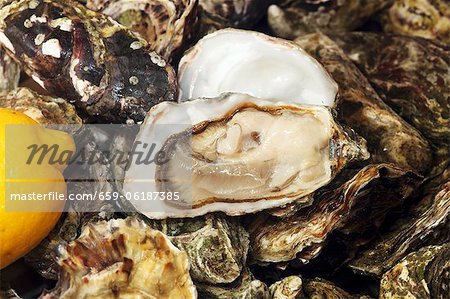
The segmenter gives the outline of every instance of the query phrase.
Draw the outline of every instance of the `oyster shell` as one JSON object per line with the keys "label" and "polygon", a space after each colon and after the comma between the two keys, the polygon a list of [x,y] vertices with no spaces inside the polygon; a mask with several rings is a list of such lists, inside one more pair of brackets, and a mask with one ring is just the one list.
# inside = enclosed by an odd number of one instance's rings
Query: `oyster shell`
{"label": "oyster shell", "polygon": [[407,123],[381,100],[364,76],[338,46],[324,34],[318,33],[299,37],[295,41],[323,64],[325,68],[338,83],[339,87],[340,99],[338,105],[343,121],[368,141],[370,151],[373,162],[392,162],[399,166],[413,169],[425,173],[431,165],[432,153],[429,143],[419,132]]}
{"label": "oyster shell", "polygon": [[186,252],[189,258],[191,266],[190,273],[194,281],[215,284],[231,283],[240,276],[246,261],[249,244],[249,239],[248,234],[242,226],[234,219],[230,219],[220,215],[209,214],[204,217],[199,217],[191,219],[169,219],[158,222],[152,226],[166,234],[174,245]]}
{"label": "oyster shell", "polygon": [[251,272],[247,269],[245,269],[242,274],[237,280],[230,284],[226,285],[216,285],[200,284],[196,284],[198,290],[199,298],[210,299],[227,299],[231,298],[248,299],[266,299],[270,298],[269,292],[267,286],[261,281],[254,278]]}
{"label": "oyster shell", "polygon": [[380,299],[401,298],[442,299],[449,298],[450,278],[450,242],[445,245],[425,247],[416,252],[410,254],[406,257],[389,271],[383,275],[380,288]]}
{"label": "oyster shell", "polygon": [[339,231],[347,235],[359,235],[370,229],[378,227],[389,210],[402,204],[405,199],[411,195],[421,178],[411,171],[407,171],[388,164],[380,164],[366,166],[348,181],[336,188],[330,187],[315,193],[315,203],[310,207],[299,211],[293,216],[286,218],[277,218],[260,215],[252,220],[248,227],[250,233],[251,255],[256,262],[286,262],[297,258],[302,262],[307,262],[319,255],[326,242],[329,235],[334,231]]}
{"label": "oyster shell", "polygon": [[357,272],[376,276],[380,276],[395,265],[401,259],[407,254],[419,248],[420,246],[433,244],[434,245],[450,242],[450,181],[429,192],[416,204],[411,208],[408,214],[401,218],[398,224],[386,234],[382,234],[378,240],[372,244],[354,260],[350,262],[349,266]]}
{"label": "oyster shell", "polygon": [[286,0],[276,5],[271,5],[268,10],[268,22],[271,29],[275,35],[283,38],[292,39],[305,34],[317,31],[329,32],[336,31],[351,31],[362,25],[368,18],[387,5],[389,1],[383,0]]}
{"label": "oyster shell", "polygon": [[269,287],[270,294],[272,299],[296,299],[305,298],[302,290],[303,284],[301,277],[297,276],[289,276],[276,282]]}
{"label": "oyster shell", "polygon": [[367,296],[354,296],[345,291],[334,284],[330,282],[320,278],[314,278],[316,279],[306,281],[303,288],[307,298],[319,298],[342,299],[371,299]]}
{"label": "oyster shell", "polygon": [[392,6],[385,10],[381,16],[381,22],[385,32],[391,32],[406,35],[418,36],[430,39],[437,39],[447,44],[450,44],[450,5],[448,1],[444,0],[394,0]]}
{"label": "oyster shell", "polygon": [[14,89],[19,85],[20,74],[20,70],[18,65],[8,56],[6,54],[5,50],[0,46],[0,95],[5,94]]}
{"label": "oyster shell", "polygon": [[62,268],[62,273],[56,288],[52,291],[43,294],[41,298],[92,298],[96,297],[107,298],[125,297],[130,298],[196,298],[197,293],[189,275],[189,262],[186,254],[172,245],[166,236],[157,230],[153,230],[143,222],[132,218],[101,221],[94,224],[88,224],[83,230],[79,238],[65,246],[60,248],[58,262]]}
{"label": "oyster shell", "polygon": [[178,74],[180,89],[180,100],[184,101],[201,97],[216,97],[225,92],[245,93],[257,97],[266,99],[275,98],[279,100],[292,101],[305,104],[321,104],[333,107],[337,91],[337,86],[321,65],[298,46],[288,41],[276,38],[257,32],[232,29],[224,29],[208,35],[202,39],[181,59]]}
{"label": "oyster shell", "polygon": [[134,32],[138,32],[149,44],[150,48],[160,54],[165,60],[170,60],[173,55],[179,53],[185,49],[186,44],[190,39],[197,20],[197,0],[102,0],[88,0],[86,6],[90,9],[98,11],[111,17]]}
{"label": "oyster shell", "polygon": [[349,162],[368,158],[365,141],[351,131],[347,132],[334,121],[332,112],[328,107],[285,103],[274,100],[264,100],[241,94],[226,94],[219,98],[194,100],[178,104],[166,102],[155,106],[147,116],[136,139],[136,149],[140,152],[149,141],[157,143],[156,151],[163,153],[164,161],[159,166],[131,163],[125,177],[124,192],[134,194],[144,191],[173,193],[179,192],[178,200],[160,200],[149,203],[132,201],[138,211],[150,218],[192,217],[215,211],[221,211],[229,215],[238,215],[281,206],[298,200],[325,185]]}
{"label": "oyster shell", "polygon": [[0,42],[30,76],[53,95],[64,98],[72,102],[89,117],[114,122],[124,122],[129,120],[141,122],[149,108],[158,102],[175,99],[176,94],[176,80],[174,70],[160,56],[150,49],[145,40],[138,38],[125,28],[106,16],[86,9],[83,5],[70,1],[30,0],[13,1],[0,10]]}
{"label": "oyster shell", "polygon": [[5,95],[0,97],[0,107],[12,109],[22,112],[41,124],[81,124],[82,122],[81,118],[77,115],[75,108],[68,102],[61,98],[55,98],[38,94],[30,89],[20,87],[22,88],[17,88]]}

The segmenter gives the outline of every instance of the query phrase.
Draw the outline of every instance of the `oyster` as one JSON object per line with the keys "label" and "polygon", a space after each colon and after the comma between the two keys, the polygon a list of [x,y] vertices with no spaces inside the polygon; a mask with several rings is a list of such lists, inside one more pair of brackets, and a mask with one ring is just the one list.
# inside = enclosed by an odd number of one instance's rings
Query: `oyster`
{"label": "oyster", "polygon": [[22,112],[39,123],[44,124],[81,124],[82,122],[81,118],[77,115],[75,108],[68,102],[61,98],[55,98],[38,94],[30,89],[20,87],[22,88],[17,88],[5,95],[0,97],[0,107],[13,109]]}
{"label": "oyster", "polygon": [[134,32],[138,32],[149,44],[150,48],[160,54],[164,59],[169,60],[176,54],[180,54],[185,48],[186,44],[190,39],[197,20],[197,0],[126,0],[88,0],[86,6],[90,9],[98,11],[111,17]]}
{"label": "oyster", "polygon": [[242,274],[237,280],[230,284],[226,285],[216,285],[200,284],[196,284],[199,294],[199,298],[210,299],[227,299],[231,298],[250,299],[266,299],[270,298],[268,289],[266,285],[261,281],[254,278],[251,272],[247,269],[245,269]]}
{"label": "oyster", "polygon": [[337,86],[320,64],[299,47],[291,42],[250,31],[230,29],[224,29],[208,35],[201,40],[181,59],[178,74],[180,89],[180,100],[184,101],[201,97],[216,97],[225,92],[233,92],[244,93],[266,99],[275,98],[279,100],[292,101],[305,104],[320,104],[333,107],[337,91]]}
{"label": "oyster", "polygon": [[324,34],[318,33],[304,36],[296,39],[295,41],[323,64],[325,68],[338,83],[340,95],[340,101],[338,105],[343,121],[368,141],[370,151],[373,162],[391,162],[402,167],[410,168],[425,173],[431,165],[432,153],[429,143],[419,132],[408,124],[382,101],[364,76],[338,46]]}
{"label": "oyster", "polygon": [[380,299],[400,298],[443,299],[449,298],[450,280],[450,242],[445,245],[425,247],[416,252],[410,254],[388,272],[384,274],[381,282],[380,293]]}
{"label": "oyster", "polygon": [[175,71],[157,54],[149,49],[148,44],[111,19],[101,14],[86,9],[83,5],[70,1],[30,0],[12,1],[0,10],[0,42],[32,78],[53,95],[64,98],[72,102],[89,117],[112,122],[142,121],[149,108],[158,102],[175,99],[176,94]]}
{"label": "oyster", "polygon": [[0,46],[0,95],[5,94],[14,89],[19,85],[20,74],[20,70],[18,65],[8,56],[6,54],[5,50]]}
{"label": "oyster", "polygon": [[228,219],[220,215],[209,214],[204,217],[199,217],[191,219],[168,219],[157,223],[152,226],[166,234],[174,245],[186,252],[189,258],[191,265],[190,273],[194,281],[218,284],[231,283],[239,277],[245,264],[249,245],[249,241],[248,234],[242,226],[234,219]]}
{"label": "oyster", "polygon": [[450,44],[450,3],[446,0],[394,0],[392,6],[385,10],[381,16],[381,22],[385,31],[406,35],[418,36],[430,39],[437,39],[447,44]]}
{"label": "oyster", "polygon": [[268,10],[268,22],[271,29],[275,35],[283,38],[292,39],[305,34],[317,31],[329,32],[334,31],[351,31],[362,25],[368,18],[387,5],[389,1],[383,0],[285,0],[277,5],[271,5]]}
{"label": "oyster", "polygon": [[301,277],[297,276],[289,276],[276,282],[269,287],[270,294],[272,299],[296,299],[305,298],[302,290],[303,284]]}
{"label": "oyster", "polygon": [[186,254],[172,245],[166,236],[159,231],[153,230],[141,221],[131,218],[98,222],[86,226],[79,238],[65,246],[60,248],[58,262],[62,268],[60,279],[55,289],[42,295],[41,298],[116,298],[120,297],[135,298],[196,298],[197,293],[189,275],[189,262]]}
{"label": "oyster", "polygon": [[136,150],[145,152],[145,144],[152,141],[157,144],[156,150],[165,158],[157,165],[131,164],[125,176],[124,190],[127,195],[143,192],[163,192],[180,195],[174,200],[159,200],[149,203],[132,201],[138,211],[150,218],[194,217],[215,211],[221,211],[229,215],[238,215],[281,206],[302,198],[328,183],[348,162],[368,159],[365,141],[351,131],[347,132],[334,121],[331,110],[323,106],[305,105],[258,99],[242,94],[226,94],[219,98],[194,100],[177,104],[168,102],[157,105],[149,112],[136,139]]}
{"label": "oyster", "polygon": [[345,291],[334,284],[330,282],[320,278],[314,278],[316,279],[306,281],[303,288],[307,298],[315,298],[350,299],[371,299],[367,296],[354,296]]}
{"label": "oyster", "polygon": [[312,206],[301,210],[293,216],[286,218],[277,218],[260,215],[252,220],[248,227],[250,233],[251,255],[254,260],[260,262],[286,262],[297,258],[302,262],[307,262],[319,255],[326,242],[329,235],[334,231],[339,231],[347,235],[359,235],[380,225],[388,211],[393,208],[401,205],[406,198],[411,195],[421,178],[411,171],[407,171],[388,164],[378,164],[365,167],[349,180],[337,188],[333,186],[317,192],[314,196],[315,202]]}
{"label": "oyster", "polygon": [[400,223],[387,233],[380,236],[380,238],[364,251],[354,260],[349,263],[350,267],[356,271],[362,273],[376,276],[380,276],[395,265],[401,259],[407,254],[419,248],[424,245],[434,244],[435,245],[450,241],[450,181],[435,190],[432,190],[428,193],[416,204],[411,208],[408,214],[401,218]]}

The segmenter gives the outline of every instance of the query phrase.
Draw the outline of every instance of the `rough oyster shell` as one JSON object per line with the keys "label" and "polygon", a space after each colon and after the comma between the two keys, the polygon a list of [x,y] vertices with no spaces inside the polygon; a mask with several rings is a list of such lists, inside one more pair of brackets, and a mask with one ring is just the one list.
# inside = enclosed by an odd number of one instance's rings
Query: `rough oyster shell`
{"label": "rough oyster shell", "polygon": [[149,108],[158,102],[175,99],[176,94],[175,72],[159,55],[149,49],[147,43],[111,19],[101,14],[86,9],[83,5],[70,1],[32,0],[20,0],[5,6],[0,10],[0,42],[31,77],[53,95],[64,98],[72,102],[89,117],[115,122],[142,121]]}
{"label": "rough oyster shell", "polygon": [[173,55],[181,52],[185,47],[191,36],[197,20],[197,0],[112,0],[88,0],[86,6],[90,9],[98,11],[111,17],[134,32],[138,32],[141,36],[149,42],[150,49],[155,51],[167,60],[170,60]]}
{"label": "rough oyster shell", "polygon": [[125,193],[135,194],[143,191],[179,193],[179,200],[160,200],[149,203],[132,202],[139,211],[151,219],[192,217],[215,211],[221,211],[229,215],[240,215],[287,204],[307,195],[328,183],[349,162],[368,158],[365,141],[351,131],[347,132],[335,122],[330,107],[292,104],[270,100],[264,100],[241,94],[226,94],[219,98],[194,100],[178,104],[172,103],[161,103],[152,109],[144,122],[136,139],[136,150],[145,150],[144,144],[161,140],[154,150],[164,153],[165,160],[160,166],[132,163],[126,173],[124,185]]}
{"label": "rough oyster shell", "polygon": [[333,106],[337,91],[337,86],[321,65],[298,46],[288,41],[276,38],[257,32],[232,29],[224,29],[208,35],[202,39],[181,59],[178,74],[180,89],[180,100],[184,101],[201,97],[216,97],[225,92],[245,93],[257,97],[265,99],[275,98],[279,100],[292,101],[299,103]]}
{"label": "rough oyster shell", "polygon": [[425,247],[416,252],[410,254],[406,257],[389,271],[383,275],[380,288],[380,299],[401,298],[445,299],[449,297],[450,279],[450,242],[445,245]]}
{"label": "rough oyster shell", "polygon": [[316,279],[306,281],[303,288],[307,298],[315,298],[350,299],[371,299],[367,296],[354,296],[345,291],[334,284],[330,282],[320,278],[314,278]]}
{"label": "rough oyster shell", "polygon": [[430,39],[437,39],[447,44],[450,44],[450,3],[446,0],[394,0],[393,5],[386,9],[381,16],[381,21],[384,31],[407,35],[418,36]]}
{"label": "rough oyster shell", "polygon": [[53,98],[49,96],[41,95],[27,88],[17,88],[3,96],[0,96],[0,107],[12,109],[22,112],[41,124],[81,124],[82,122],[81,118],[77,115],[75,108],[68,102],[61,98]]}
{"label": "rough oyster shell", "polygon": [[407,254],[417,249],[421,246],[430,244],[437,245],[450,241],[450,181],[443,184],[436,190],[431,190],[416,204],[411,208],[408,214],[401,218],[400,223],[387,233],[380,236],[380,238],[367,249],[360,254],[357,259],[350,262],[349,266],[356,271],[365,274],[380,276],[392,267]]}
{"label": "rough oyster shell", "polygon": [[410,168],[425,173],[430,166],[432,157],[430,145],[423,136],[400,117],[382,101],[364,76],[338,46],[324,34],[319,33],[298,37],[295,41],[323,64],[325,68],[339,84],[340,101],[337,107],[340,111],[342,120],[368,141],[370,151],[373,162],[391,162],[402,167]]}
{"label": "rough oyster shell", "polygon": [[174,245],[186,252],[189,258],[191,266],[190,270],[191,276],[195,282],[202,282],[214,284],[218,284],[231,283],[239,277],[245,264],[249,245],[249,239],[248,234],[238,221],[214,214],[209,214],[204,217],[199,217],[191,219],[167,219],[151,225],[166,234]]}
{"label": "rough oyster shell", "polygon": [[289,276],[285,278],[272,284],[269,288],[270,294],[272,299],[288,299],[305,298],[302,290],[303,284],[301,277],[297,276]]}
{"label": "rough oyster shell", "polygon": [[420,177],[413,172],[404,170],[388,164],[381,164],[367,166],[361,170],[352,178],[336,189],[332,189],[319,191],[315,195],[315,203],[310,207],[299,211],[293,216],[286,218],[267,217],[261,214],[250,223],[248,228],[250,233],[251,255],[254,260],[260,262],[284,262],[298,258],[301,262],[306,262],[316,257],[321,251],[330,233],[334,231],[339,231],[345,234],[362,234],[366,231],[380,225],[389,210],[402,204],[405,199],[412,193],[420,181]]}
{"label": "rough oyster shell", "polygon": [[20,74],[20,70],[18,65],[8,56],[6,54],[5,50],[0,46],[0,94],[6,94],[10,91],[16,88],[19,84]]}
{"label": "rough oyster shell", "polygon": [[275,35],[283,38],[292,39],[305,34],[317,31],[329,32],[334,31],[351,31],[362,25],[367,19],[388,4],[389,1],[383,0],[286,0],[277,5],[271,5],[268,10],[268,22],[271,29]]}
{"label": "rough oyster shell", "polygon": [[108,298],[124,297],[129,298],[196,298],[197,293],[189,275],[189,262],[186,254],[175,247],[164,234],[149,227],[141,221],[131,218],[98,222],[87,225],[78,239],[61,248],[58,262],[62,268],[62,273],[57,286],[53,291],[43,294],[42,298],[91,298],[95,297]]}

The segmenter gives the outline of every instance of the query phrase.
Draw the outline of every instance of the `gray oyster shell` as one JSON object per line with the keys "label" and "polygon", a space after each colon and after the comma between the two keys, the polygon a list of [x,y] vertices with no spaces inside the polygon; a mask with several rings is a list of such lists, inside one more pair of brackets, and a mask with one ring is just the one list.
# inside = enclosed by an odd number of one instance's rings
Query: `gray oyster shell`
{"label": "gray oyster shell", "polygon": [[380,276],[395,265],[399,261],[409,253],[416,250],[424,245],[437,245],[450,241],[450,180],[437,188],[433,188],[427,191],[423,197],[411,208],[407,215],[403,216],[393,228],[387,233],[381,235],[379,239],[372,244],[365,250],[354,260],[350,262],[349,266],[356,271],[360,273],[376,276]]}
{"label": "gray oyster shell", "polygon": [[0,95],[5,94],[14,89],[19,85],[20,73],[20,69],[17,63],[14,62],[6,53],[4,49],[0,46]]}
{"label": "gray oyster shell", "polygon": [[450,279],[450,243],[440,246],[428,246],[408,255],[404,259],[383,275],[380,288],[380,299],[402,298],[433,299],[444,299],[449,298]]}
{"label": "gray oyster shell", "polygon": [[191,266],[190,272],[194,281],[215,284],[231,283],[240,276],[245,264],[249,245],[249,239],[248,234],[236,219],[228,218],[222,215],[213,214],[209,214],[203,217],[199,217],[192,219],[170,219],[158,222],[155,221],[152,226],[166,234],[175,246],[186,252],[189,258]]}
{"label": "gray oyster shell", "polygon": [[305,293],[305,298],[330,299],[371,299],[367,296],[355,296],[350,294],[329,281],[319,278],[314,278],[316,279],[306,281],[303,288]]}
{"label": "gray oyster shell", "polygon": [[303,286],[303,282],[300,276],[289,276],[285,278],[270,285],[269,290],[272,299],[297,299],[304,298],[303,289],[302,291]]}
{"label": "gray oyster shell", "polygon": [[150,49],[155,51],[168,61],[175,54],[180,54],[186,47],[196,26],[197,18],[197,0],[93,0],[88,0],[86,6],[94,11],[98,11],[111,17],[131,30],[140,34],[150,44]]}
{"label": "gray oyster shell", "polygon": [[301,210],[293,216],[285,218],[269,217],[263,214],[253,218],[248,227],[250,234],[251,257],[257,262],[273,262],[277,263],[289,261],[297,258],[302,262],[307,262],[317,257],[324,247],[328,237],[333,231],[338,231],[348,235],[353,234],[362,234],[366,231],[375,229],[380,225],[389,210],[402,204],[405,199],[414,191],[421,179],[415,173],[387,164],[378,164],[365,167],[349,180],[337,188],[319,191],[314,195],[315,201],[311,207]]}
{"label": "gray oyster shell", "polygon": [[386,5],[388,1],[382,0],[285,0],[277,5],[271,5],[268,10],[268,22],[271,29],[275,35],[283,38],[292,39],[305,34],[317,31],[329,32],[338,31],[351,31],[362,25],[366,20]]}
{"label": "gray oyster shell", "polygon": [[145,114],[154,104],[175,99],[177,93],[175,71],[158,54],[150,50],[146,41],[136,36],[124,27],[104,15],[86,9],[83,5],[70,1],[30,0],[14,1],[0,9],[0,42],[29,75],[52,95],[65,98],[86,114],[86,118],[95,118],[97,122],[104,121],[121,123],[128,121],[141,122]]}
{"label": "gray oyster shell", "polygon": [[220,285],[196,284],[197,289],[199,294],[199,298],[206,299],[227,299],[231,298],[248,299],[270,299],[269,291],[267,287],[262,281],[255,279],[249,269],[245,269],[242,274],[237,280],[230,284]]}
{"label": "gray oyster shell", "polygon": [[338,84],[340,92],[340,100],[337,107],[340,111],[342,120],[368,141],[369,151],[374,162],[392,162],[399,166],[413,169],[425,173],[430,166],[432,158],[432,152],[428,141],[414,128],[406,122],[388,106],[383,102],[364,76],[339,47],[339,46],[324,34],[318,33],[297,38],[295,42],[301,46],[310,54],[320,61]]}
{"label": "gray oyster shell", "polygon": [[450,3],[446,0],[394,0],[392,5],[383,11],[380,18],[384,31],[405,35],[418,36],[430,39],[436,39],[450,45]]}
{"label": "gray oyster shell", "polygon": [[20,87],[0,97],[0,107],[12,109],[22,112],[40,124],[72,124],[74,125],[83,123],[81,119],[77,114],[74,106],[61,98],[54,98],[49,96],[41,95],[27,88]]}

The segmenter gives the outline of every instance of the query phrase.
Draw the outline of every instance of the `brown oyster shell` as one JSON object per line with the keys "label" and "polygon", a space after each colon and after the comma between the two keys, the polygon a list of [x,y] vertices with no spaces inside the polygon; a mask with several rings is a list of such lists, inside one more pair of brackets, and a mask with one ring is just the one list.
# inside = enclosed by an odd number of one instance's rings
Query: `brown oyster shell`
{"label": "brown oyster shell", "polygon": [[302,262],[306,262],[317,257],[323,248],[330,233],[334,231],[339,231],[348,235],[354,234],[358,235],[378,227],[389,210],[402,204],[405,199],[411,194],[422,178],[413,173],[388,164],[378,164],[365,167],[349,180],[339,187],[322,190],[315,194],[315,203],[310,207],[299,211],[293,216],[286,218],[268,217],[262,214],[253,218],[248,227],[250,233],[251,255],[256,262],[286,262],[297,258]]}
{"label": "brown oyster shell", "polygon": [[88,0],[86,6],[94,11],[98,11],[111,17],[134,32],[138,32],[150,45],[150,49],[155,51],[161,55],[165,60],[171,60],[174,54],[180,54],[186,47],[196,26],[197,18],[197,0],[92,0]]}
{"label": "brown oyster shell", "polygon": [[82,5],[73,1],[21,0],[5,6],[0,10],[0,22],[1,42],[8,52],[32,78],[53,95],[67,99],[88,117],[110,122],[141,122],[146,113],[153,105],[162,101],[174,100],[176,96],[176,80],[174,70],[157,54],[149,49],[148,44],[108,17],[87,9]]}
{"label": "brown oyster shell", "polygon": [[14,89],[19,85],[20,74],[20,70],[18,65],[8,56],[6,54],[5,50],[0,46],[0,95],[5,94]]}
{"label": "brown oyster shell", "polygon": [[382,0],[286,0],[276,5],[271,5],[268,10],[268,22],[271,29],[275,35],[283,38],[292,39],[305,34],[317,31],[329,32],[338,31],[351,31],[362,25],[367,19],[385,6],[388,1]]}
{"label": "brown oyster shell", "polygon": [[30,89],[21,87],[22,88],[17,88],[5,95],[0,97],[0,107],[12,109],[22,112],[40,124],[81,124],[82,122],[81,118],[77,115],[75,108],[68,102],[61,98],[55,98],[38,94]]}
{"label": "brown oyster shell", "polygon": [[430,166],[432,157],[431,149],[429,143],[417,130],[407,123],[388,106],[382,101],[364,76],[344,53],[339,46],[324,34],[316,33],[297,38],[295,42],[301,46],[310,54],[320,61],[338,84],[340,92],[340,101],[337,108],[341,113],[341,117],[345,124],[351,127],[368,141],[369,151],[374,162],[392,162],[399,166],[416,170],[425,173]]}
{"label": "brown oyster shell", "polygon": [[449,298],[450,279],[450,243],[440,246],[428,246],[408,255],[404,259],[383,275],[380,288],[380,299],[401,298],[441,299]]}
{"label": "brown oyster shell", "polygon": [[315,298],[350,299],[371,299],[367,296],[355,296],[350,294],[329,281],[319,278],[314,278],[316,279],[306,281],[303,288],[307,298]]}
{"label": "brown oyster shell", "polygon": [[408,214],[404,215],[392,229],[388,233],[383,234],[354,260],[350,262],[349,266],[354,270],[360,273],[371,275],[379,277],[393,266],[409,253],[425,245],[436,245],[450,242],[450,180],[440,186],[426,191],[425,195],[413,206],[409,210]]}
{"label": "brown oyster shell", "polygon": [[272,299],[291,299],[304,298],[303,289],[303,282],[300,276],[289,276],[285,278],[272,284],[269,288],[270,294]]}
{"label": "brown oyster shell", "polygon": [[189,275],[189,262],[186,254],[175,247],[163,233],[152,229],[141,221],[132,218],[89,223],[83,230],[79,238],[65,246],[60,248],[58,262],[62,269],[60,279],[55,289],[42,295],[41,298],[91,298],[95,297],[108,298],[116,298],[120,297],[135,298],[196,298],[196,290]]}
{"label": "brown oyster shell", "polygon": [[394,0],[392,5],[383,11],[380,18],[384,31],[398,34],[423,37],[430,39],[436,39],[450,45],[450,3],[446,0]]}

